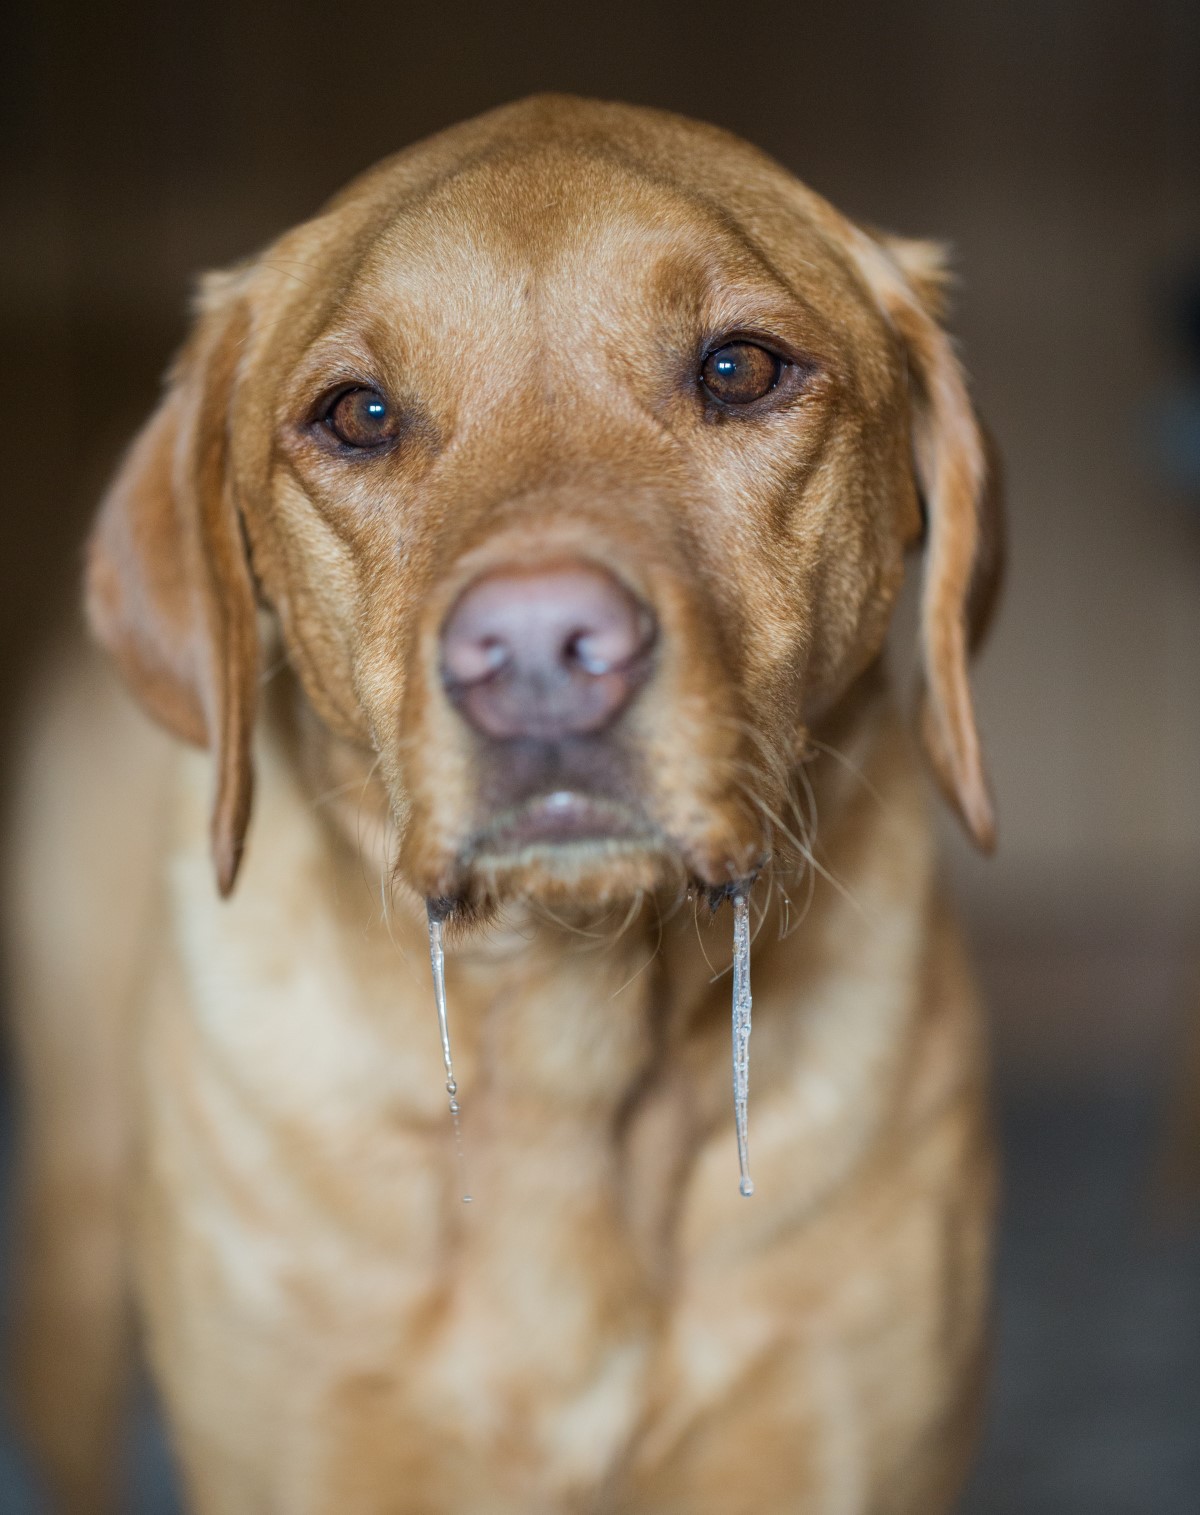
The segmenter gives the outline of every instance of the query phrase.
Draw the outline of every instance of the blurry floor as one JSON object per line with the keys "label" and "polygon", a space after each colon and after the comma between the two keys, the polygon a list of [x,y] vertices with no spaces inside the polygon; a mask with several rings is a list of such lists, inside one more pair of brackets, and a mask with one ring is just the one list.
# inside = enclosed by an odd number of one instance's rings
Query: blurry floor
{"label": "blurry floor", "polygon": [[1144,1102],[1093,1098],[1077,1104],[1013,1102],[1004,1112],[1007,1208],[1001,1242],[998,1354],[987,1437],[962,1515],[1193,1515],[1200,1506],[1200,1224],[1171,1230],[1151,1217],[1150,1189],[1161,1135],[1157,1111]]}
{"label": "blurry floor", "polygon": [[[1007,1197],[1000,1263],[1000,1312],[996,1371],[986,1444],[961,1515],[1193,1515],[1200,1506],[1200,1225],[1168,1230],[1150,1219],[1148,1195],[1159,1135],[1158,1114],[1148,1103],[1095,1097],[1073,1104],[1013,1099],[1003,1109]],[[138,1489],[127,1515],[175,1515],[178,1507],[171,1493],[165,1454],[148,1411],[139,1417],[133,1458]],[[39,1510],[9,1437],[0,1438],[0,1515],[35,1515]]]}

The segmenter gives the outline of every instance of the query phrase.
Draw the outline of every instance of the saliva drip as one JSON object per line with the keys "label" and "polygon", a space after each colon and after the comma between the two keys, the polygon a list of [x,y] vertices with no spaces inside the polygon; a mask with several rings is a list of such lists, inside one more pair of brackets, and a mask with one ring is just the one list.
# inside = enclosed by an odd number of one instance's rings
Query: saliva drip
{"label": "saliva drip", "polygon": [[[734,922],[733,959],[732,1064],[735,1123],[739,1169],[739,1191],[745,1198],[754,1195],[754,1184],[749,1172],[748,1123],[749,1040],[752,1027],[752,997],[750,975],[750,929],[748,892],[739,891],[733,898]],[[454,1074],[448,1024],[445,985],[445,965],[441,919],[432,906],[427,904],[431,964],[435,999],[457,1159],[463,1184],[462,1203],[472,1203],[466,1177],[457,1084]]]}
{"label": "saliva drip", "polygon": [[747,1123],[748,1109],[749,1042],[751,1031],[752,998],[750,976],[750,933],[748,892],[740,891],[733,896],[734,924],[733,954],[732,1057],[734,1107],[738,1157],[740,1175],[739,1190],[742,1196],[749,1197],[754,1194],[754,1184],[749,1172]]}
{"label": "saliva drip", "polygon": [[449,1109],[452,1120],[456,1154],[462,1188],[462,1203],[467,1204],[473,1202],[466,1176],[465,1156],[462,1139],[457,1083],[454,1075],[448,1026],[445,981],[445,963],[442,933],[442,920],[431,904],[427,904],[427,912],[433,985],[446,1079],[445,1087],[449,1098]]}

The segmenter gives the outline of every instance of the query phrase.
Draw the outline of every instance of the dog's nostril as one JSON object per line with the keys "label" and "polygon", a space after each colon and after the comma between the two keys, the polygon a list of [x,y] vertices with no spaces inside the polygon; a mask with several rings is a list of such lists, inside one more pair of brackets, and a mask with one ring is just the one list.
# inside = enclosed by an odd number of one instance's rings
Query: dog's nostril
{"label": "dog's nostril", "polygon": [[512,653],[507,643],[496,638],[489,638],[480,643],[478,660],[484,671],[482,676],[491,676],[505,666],[511,659]]}
{"label": "dog's nostril", "polygon": [[565,645],[564,652],[566,658],[588,674],[598,676],[608,673],[621,658],[612,656],[612,649],[605,646],[605,639],[598,634],[586,631],[579,631],[572,634]]}
{"label": "dog's nostril", "polygon": [[468,633],[445,641],[443,647],[443,674],[447,681],[466,686],[483,681],[497,674],[511,660],[511,650],[505,642],[497,637],[473,636]]}
{"label": "dog's nostril", "polygon": [[608,617],[596,617],[596,623],[579,629],[572,634],[565,647],[566,656],[577,664],[584,672],[597,676],[616,671],[645,651],[653,640],[654,622],[648,610],[632,600],[619,606],[619,613]]}
{"label": "dog's nostril", "polygon": [[483,733],[498,738],[533,736],[547,739],[597,730],[610,723],[628,702],[644,674],[656,626],[652,614],[617,578],[595,564],[572,562],[539,568],[496,571],[470,584],[448,615],[442,631],[442,676],[445,687],[468,722]]}

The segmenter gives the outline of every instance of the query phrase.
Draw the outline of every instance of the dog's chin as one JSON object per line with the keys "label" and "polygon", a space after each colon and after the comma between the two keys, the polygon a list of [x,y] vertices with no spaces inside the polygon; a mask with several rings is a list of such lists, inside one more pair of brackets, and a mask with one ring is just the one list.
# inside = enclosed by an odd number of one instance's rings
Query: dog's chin
{"label": "dog's chin", "polygon": [[763,855],[756,845],[732,836],[696,838],[691,845],[670,836],[635,806],[609,798],[569,790],[539,794],[492,816],[456,849],[421,891],[444,920],[461,927],[486,922],[509,906],[540,905],[568,919],[595,918],[595,912],[631,904],[648,895],[681,897],[692,889],[715,904],[762,866]]}
{"label": "dog's chin", "polygon": [[634,901],[638,896],[686,887],[686,874],[678,857],[652,843],[616,838],[558,843],[540,842],[513,852],[483,852],[472,863],[466,875],[465,902],[473,912],[494,910],[513,903],[533,903],[573,916]]}
{"label": "dog's chin", "polygon": [[686,887],[688,873],[678,849],[639,810],[619,801],[571,791],[543,793],[494,815],[462,844],[432,895],[442,913],[463,923],[487,917],[506,906],[531,903],[575,915],[634,901],[639,895]]}

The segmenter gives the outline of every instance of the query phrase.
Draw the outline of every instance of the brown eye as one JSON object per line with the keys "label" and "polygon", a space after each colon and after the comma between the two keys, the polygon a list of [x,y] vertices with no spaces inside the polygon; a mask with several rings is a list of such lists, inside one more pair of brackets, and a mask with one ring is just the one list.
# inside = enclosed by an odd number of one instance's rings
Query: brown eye
{"label": "brown eye", "polygon": [[398,418],[386,398],[377,390],[363,387],[345,391],[335,400],[324,417],[324,423],[339,441],[348,446],[360,449],[376,448],[394,439],[399,429]]}
{"label": "brown eye", "polygon": [[709,395],[726,405],[746,405],[761,398],[774,388],[780,377],[783,366],[780,359],[762,347],[747,341],[736,341],[714,351],[705,359],[701,371],[701,380]]}

